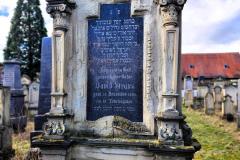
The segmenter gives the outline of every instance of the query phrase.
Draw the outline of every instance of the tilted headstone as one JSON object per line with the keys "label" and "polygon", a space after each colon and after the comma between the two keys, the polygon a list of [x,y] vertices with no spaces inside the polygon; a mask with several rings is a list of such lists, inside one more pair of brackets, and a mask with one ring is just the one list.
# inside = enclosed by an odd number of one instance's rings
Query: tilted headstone
{"label": "tilted headstone", "polygon": [[29,106],[28,111],[31,116],[33,116],[37,114],[38,112],[39,95],[39,82],[38,82],[35,81],[31,83],[29,87]]}
{"label": "tilted headstone", "polygon": [[235,116],[236,112],[234,108],[234,102],[232,101],[232,97],[230,95],[226,95],[222,106],[222,114],[223,118],[229,118],[227,117],[231,118],[231,117],[233,118]]}
{"label": "tilted headstone", "polygon": [[209,115],[214,114],[215,109],[214,108],[214,98],[212,93],[210,92],[208,92],[205,97],[204,99],[205,107],[204,106],[205,110],[205,113]]}
{"label": "tilted headstone", "polygon": [[12,148],[12,128],[10,120],[10,96],[11,98],[10,88],[8,87],[3,87],[1,84],[0,89],[0,160],[11,159],[12,156],[13,158],[14,152]]}
{"label": "tilted headstone", "polygon": [[51,39],[50,37],[46,37],[42,39],[41,59],[40,78],[39,96],[38,103],[38,115],[35,116],[35,130],[42,130],[43,123],[47,122],[46,121],[45,113],[49,112],[51,107],[51,85],[52,57],[52,44]]}
{"label": "tilted headstone", "polygon": [[12,125],[16,132],[17,131],[21,131],[25,129],[27,122],[27,117],[25,116],[24,99],[23,88],[21,82],[20,64],[19,62],[15,60],[10,60],[12,61],[5,61],[4,64],[4,70],[3,86],[10,87],[11,91],[11,106],[10,110],[11,120]]}
{"label": "tilted headstone", "polygon": [[216,110],[221,110],[222,108],[223,97],[222,88],[219,86],[215,86],[214,89],[214,105]]}

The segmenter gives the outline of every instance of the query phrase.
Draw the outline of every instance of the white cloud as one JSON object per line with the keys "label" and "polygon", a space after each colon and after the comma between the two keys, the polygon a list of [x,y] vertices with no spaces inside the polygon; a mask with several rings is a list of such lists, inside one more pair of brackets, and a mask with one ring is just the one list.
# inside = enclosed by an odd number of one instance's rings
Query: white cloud
{"label": "white cloud", "polygon": [[[183,13],[183,53],[196,52],[229,52],[233,51],[240,52],[240,36],[238,40],[234,41],[227,44],[221,44],[213,41],[209,38],[215,30],[226,21],[233,19],[236,16],[240,14],[240,0],[188,0],[184,8]],[[239,31],[240,33],[240,28]],[[223,34],[224,37],[224,33]]]}
{"label": "white cloud", "polygon": [[[235,41],[224,44],[220,44],[216,42],[211,41],[209,36],[211,35],[218,25],[232,18],[240,13],[240,0],[188,0],[184,8],[183,13],[183,53],[196,52],[221,52],[240,51],[240,39]],[[6,39],[8,35],[10,28],[10,23],[16,4],[17,0],[0,0],[0,7],[7,7],[9,12],[9,16],[7,17],[0,16],[1,29],[0,30],[0,61],[3,61],[3,50],[6,44]],[[51,35],[52,31],[52,20],[46,12],[46,0],[40,0],[42,12],[45,20],[46,26],[48,30],[48,35]]]}

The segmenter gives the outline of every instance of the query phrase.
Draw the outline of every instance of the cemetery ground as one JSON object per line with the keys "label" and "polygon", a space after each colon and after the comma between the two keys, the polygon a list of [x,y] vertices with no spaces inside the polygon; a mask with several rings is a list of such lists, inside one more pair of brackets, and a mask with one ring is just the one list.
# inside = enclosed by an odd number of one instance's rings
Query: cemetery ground
{"label": "cemetery ground", "polygon": [[[236,129],[236,122],[230,123],[222,120],[217,116],[211,116],[205,115],[204,111],[197,111],[183,107],[184,112],[187,117],[187,121],[193,131],[193,137],[197,139],[201,143],[202,147],[200,151],[195,154],[195,160],[238,160],[240,156],[240,130],[239,133]],[[27,153],[30,147],[30,143],[29,139],[30,137],[30,133],[33,129],[33,122],[28,122],[28,125],[26,129],[26,132],[18,134],[13,134],[13,147],[15,150],[16,157],[12,160],[23,160]]]}
{"label": "cemetery ground", "polygon": [[212,116],[207,115],[202,111],[198,111],[190,109],[186,109],[184,106],[183,108],[184,113],[187,117],[187,121],[193,131],[193,137],[197,139],[201,144],[202,145],[202,149],[198,152],[195,155],[195,160],[240,160],[240,131],[237,131],[236,126],[236,122],[231,123],[221,119],[219,116],[215,115],[210,115]]}
{"label": "cemetery ground", "polygon": [[26,129],[26,131],[18,134],[13,134],[13,147],[15,150],[15,157],[11,160],[24,160],[24,159],[26,156],[30,148],[30,132],[34,130],[34,123],[32,122],[28,122]]}

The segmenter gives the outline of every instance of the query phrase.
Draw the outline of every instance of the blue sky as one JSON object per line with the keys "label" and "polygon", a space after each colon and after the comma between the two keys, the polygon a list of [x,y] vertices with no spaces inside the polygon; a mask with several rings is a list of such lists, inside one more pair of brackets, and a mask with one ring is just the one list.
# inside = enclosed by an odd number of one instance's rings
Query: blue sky
{"label": "blue sky", "polygon": [[[197,53],[234,52],[240,52],[240,0],[188,0],[184,8],[183,13],[183,22],[182,53]],[[10,23],[17,0],[0,0],[0,20],[1,24],[0,35],[0,62],[4,61],[3,60],[3,50],[6,44],[6,40],[10,27]],[[48,31],[49,36],[52,32],[52,20],[46,12],[46,0],[40,0],[42,11]]]}

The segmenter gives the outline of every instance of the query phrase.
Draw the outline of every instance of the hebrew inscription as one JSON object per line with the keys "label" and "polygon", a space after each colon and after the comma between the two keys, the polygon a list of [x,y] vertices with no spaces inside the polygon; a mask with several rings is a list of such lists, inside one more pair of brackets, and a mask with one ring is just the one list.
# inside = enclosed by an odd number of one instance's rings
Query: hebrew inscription
{"label": "hebrew inscription", "polygon": [[102,4],[100,11],[101,15],[99,19],[89,19],[88,28],[88,96],[87,119],[90,120],[96,120],[104,116],[113,115],[122,116],[132,121],[140,122],[142,119],[143,110],[142,103],[142,97],[143,55],[143,17],[130,17],[130,3],[119,3],[117,4]]}

